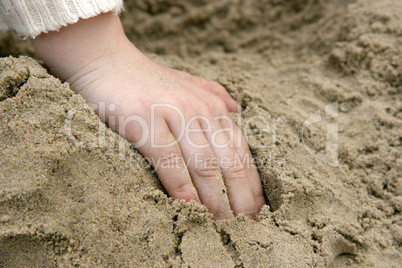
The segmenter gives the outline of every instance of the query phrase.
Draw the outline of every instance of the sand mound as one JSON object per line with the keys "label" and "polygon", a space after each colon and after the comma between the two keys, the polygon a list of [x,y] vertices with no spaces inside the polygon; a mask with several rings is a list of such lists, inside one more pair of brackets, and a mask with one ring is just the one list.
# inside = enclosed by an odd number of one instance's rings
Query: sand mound
{"label": "sand mound", "polygon": [[[80,96],[73,93],[67,85],[50,75],[33,59],[26,57],[0,58],[0,267],[87,266],[156,266],[253,267],[258,266],[287,267],[399,267],[401,260],[402,231],[401,208],[401,130],[402,28],[401,3],[395,0],[350,2],[342,0],[334,1],[255,1],[225,0],[221,1],[139,0],[126,3],[123,22],[128,35],[140,48],[153,54],[152,58],[164,64],[220,81],[246,109],[236,118],[244,130],[257,161],[269,206],[264,207],[257,222],[240,217],[228,221],[214,222],[204,206],[173,200],[167,196],[149,165],[127,142],[104,125]],[[0,37],[2,56],[26,54],[35,57],[31,47],[8,33]]]}

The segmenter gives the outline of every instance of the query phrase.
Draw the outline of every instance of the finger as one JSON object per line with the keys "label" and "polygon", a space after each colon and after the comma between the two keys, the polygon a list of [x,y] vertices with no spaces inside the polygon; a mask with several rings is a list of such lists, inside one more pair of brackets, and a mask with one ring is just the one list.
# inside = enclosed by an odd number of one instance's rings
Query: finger
{"label": "finger", "polygon": [[228,97],[221,97],[221,98],[225,104],[229,112],[232,112],[239,113],[243,111],[243,109],[240,104],[239,104],[230,96]]}
{"label": "finger", "polygon": [[242,109],[241,105],[236,102],[222,85],[216,82],[212,81],[208,81],[209,83],[204,86],[204,88],[218,96],[225,104],[229,112],[236,112],[238,113],[242,111]]}
{"label": "finger", "polygon": [[238,152],[235,150],[232,138],[230,135],[231,128],[224,129],[220,123],[221,122],[215,120],[213,126],[213,131],[207,135],[212,148],[216,156],[221,160],[220,163],[221,169],[228,191],[228,195],[231,207],[235,215],[242,213],[250,218],[255,219],[256,217],[256,208],[252,189],[249,181],[248,174],[245,168],[239,160]]}
{"label": "finger", "polygon": [[254,198],[256,210],[258,214],[262,206],[266,204],[262,185],[257,166],[253,157],[250,151],[249,147],[245,138],[241,131],[229,116],[225,118],[220,120],[220,122],[223,128],[233,128],[233,137],[234,145],[240,160],[247,174]]}
{"label": "finger", "polygon": [[[185,164],[181,151],[177,143],[176,139],[172,134],[163,118],[157,118],[154,127],[154,135],[149,135],[146,143],[138,148],[138,149],[147,159],[154,168],[161,182],[171,197],[178,199],[183,199],[187,201],[194,200],[199,201],[198,195]],[[133,130],[131,141],[137,141],[136,137],[143,134],[135,130]]]}
{"label": "finger", "polygon": [[207,91],[208,91],[218,96],[225,104],[229,112],[240,112],[243,110],[242,109],[241,105],[236,102],[222,85],[214,81],[208,80],[204,78],[196,76],[191,75],[185,72],[179,71],[180,74],[192,82],[197,84]]}
{"label": "finger", "polygon": [[[201,201],[208,209],[213,214],[215,219],[227,219],[233,217],[225,187],[220,171],[218,160],[210,146],[202,130],[199,122],[195,116],[190,123],[189,121],[189,129],[184,138],[179,140],[179,145],[187,164],[187,168],[192,178],[193,185],[194,185]],[[172,127],[171,129],[175,136],[179,135],[178,129]],[[174,123],[174,119],[170,119],[169,125],[178,125]]]}

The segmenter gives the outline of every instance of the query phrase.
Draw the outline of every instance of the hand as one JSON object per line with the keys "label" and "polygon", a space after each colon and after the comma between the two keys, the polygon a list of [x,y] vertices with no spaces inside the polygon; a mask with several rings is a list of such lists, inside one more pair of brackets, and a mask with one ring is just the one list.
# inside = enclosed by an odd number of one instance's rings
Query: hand
{"label": "hand", "polygon": [[106,113],[97,110],[101,119],[136,146],[155,168],[159,178],[167,191],[172,197],[187,200],[197,200],[206,206],[216,219],[226,219],[242,213],[254,219],[265,202],[259,176],[246,142],[240,131],[229,116],[229,112],[241,111],[239,107],[222,86],[216,83],[156,64],[141,53],[125,36],[118,17],[109,13],[86,20],[82,20],[59,31],[41,35],[32,41],[38,53],[52,71],[63,80],[67,81],[75,92],[80,94],[90,103],[105,103]]}

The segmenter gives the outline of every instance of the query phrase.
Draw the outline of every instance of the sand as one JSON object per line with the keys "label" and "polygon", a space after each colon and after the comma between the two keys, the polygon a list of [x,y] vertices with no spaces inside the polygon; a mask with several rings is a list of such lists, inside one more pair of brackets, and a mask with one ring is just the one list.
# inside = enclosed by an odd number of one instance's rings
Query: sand
{"label": "sand", "polygon": [[[149,267],[401,267],[402,259],[401,177],[402,65],[402,4],[399,0],[367,1],[240,0],[202,1],[168,0],[127,0],[123,20],[125,30],[133,42],[155,60],[168,66],[219,81],[246,110],[239,116],[233,115],[246,132],[252,151],[257,161],[268,204],[262,208],[258,222],[240,216],[231,220],[214,222],[204,206],[172,199],[168,197],[153,171],[139,153],[126,141],[103,125],[85,101],[43,68],[29,43],[18,39],[11,33],[0,35],[0,107],[0,267],[107,267]],[[338,149],[336,158],[334,148],[327,144],[327,130],[336,130]],[[321,121],[313,123],[311,115],[320,110]],[[336,136],[330,136],[328,141],[336,141]]]}

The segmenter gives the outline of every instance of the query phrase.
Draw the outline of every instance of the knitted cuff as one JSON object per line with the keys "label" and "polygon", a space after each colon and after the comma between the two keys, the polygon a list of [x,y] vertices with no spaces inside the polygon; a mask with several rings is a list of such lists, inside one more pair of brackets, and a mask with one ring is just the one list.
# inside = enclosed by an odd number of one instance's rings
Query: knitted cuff
{"label": "knitted cuff", "polygon": [[58,30],[63,26],[77,22],[80,18],[85,19],[104,13],[112,11],[119,14],[123,9],[123,0],[39,0],[0,0],[0,31],[14,30],[20,36],[24,38],[34,38],[40,34]]}

